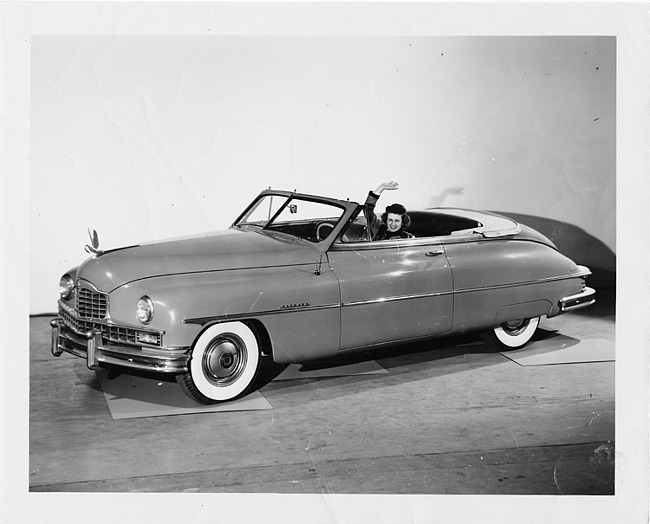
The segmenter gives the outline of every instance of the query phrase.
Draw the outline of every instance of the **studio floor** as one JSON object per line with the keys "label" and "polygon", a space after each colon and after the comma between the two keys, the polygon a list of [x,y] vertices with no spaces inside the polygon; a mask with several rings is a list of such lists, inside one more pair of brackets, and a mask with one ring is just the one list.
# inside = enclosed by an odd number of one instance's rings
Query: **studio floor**
{"label": "studio floor", "polygon": [[373,494],[461,494],[610,495],[614,493],[615,416],[615,294],[600,293],[597,305],[542,322],[533,343],[525,349],[505,354],[491,351],[474,335],[401,345],[307,366],[264,366],[258,392],[248,402],[216,411],[186,408],[167,400],[157,407],[155,391],[176,393],[176,384],[160,378],[90,371],[83,360],[66,354],[58,358],[50,354],[49,316],[30,318],[30,358],[29,485],[32,492],[131,492]]}

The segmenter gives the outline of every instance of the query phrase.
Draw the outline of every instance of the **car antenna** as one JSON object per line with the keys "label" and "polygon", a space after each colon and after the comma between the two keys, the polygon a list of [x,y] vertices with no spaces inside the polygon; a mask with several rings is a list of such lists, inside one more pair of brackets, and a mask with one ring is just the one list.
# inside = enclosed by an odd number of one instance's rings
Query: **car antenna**
{"label": "car antenna", "polygon": [[314,272],[314,273],[316,276],[320,276],[321,275],[321,271],[322,259],[323,256],[322,253],[319,257],[319,259],[318,266]]}

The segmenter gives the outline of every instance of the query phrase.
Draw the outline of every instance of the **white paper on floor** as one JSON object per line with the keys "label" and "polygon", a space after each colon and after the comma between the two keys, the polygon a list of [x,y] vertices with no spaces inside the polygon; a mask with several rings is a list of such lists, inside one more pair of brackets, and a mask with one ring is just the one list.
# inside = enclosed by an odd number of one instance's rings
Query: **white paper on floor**
{"label": "white paper on floor", "polygon": [[[181,389],[175,382],[163,381],[136,375],[112,373],[104,369],[98,369],[96,373],[113,419],[137,418],[186,414],[240,411],[268,410],[273,408],[259,391],[255,391],[238,400],[220,404],[204,406],[195,402],[184,394]],[[295,364],[290,365],[273,380],[287,380],[369,374],[389,373],[375,361],[366,361],[357,363],[317,367]]]}
{"label": "white paper on floor", "polygon": [[202,405],[195,402],[184,394],[180,387],[174,382],[161,381],[150,378],[125,374],[111,374],[108,370],[98,369],[96,373],[113,419],[138,418],[186,414],[260,410],[274,409],[259,392],[254,392],[236,401],[212,405]]}
{"label": "white paper on floor", "polygon": [[533,366],[615,361],[615,345],[613,340],[602,338],[587,338],[579,339],[556,333],[550,333],[544,339],[533,341],[520,350],[501,352],[505,357],[523,366]]}

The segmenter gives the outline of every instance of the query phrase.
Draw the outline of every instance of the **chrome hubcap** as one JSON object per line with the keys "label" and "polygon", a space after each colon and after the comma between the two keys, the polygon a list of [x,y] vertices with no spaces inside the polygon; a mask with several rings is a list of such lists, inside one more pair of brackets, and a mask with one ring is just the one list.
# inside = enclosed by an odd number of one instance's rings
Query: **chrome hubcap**
{"label": "chrome hubcap", "polygon": [[515,320],[508,321],[502,324],[503,330],[510,335],[517,335],[526,329],[529,323],[530,319],[517,319]]}
{"label": "chrome hubcap", "polygon": [[206,377],[216,385],[224,386],[236,381],[241,374],[246,364],[246,357],[245,344],[237,335],[231,334],[223,334],[212,341],[206,350],[203,357],[203,370]]}

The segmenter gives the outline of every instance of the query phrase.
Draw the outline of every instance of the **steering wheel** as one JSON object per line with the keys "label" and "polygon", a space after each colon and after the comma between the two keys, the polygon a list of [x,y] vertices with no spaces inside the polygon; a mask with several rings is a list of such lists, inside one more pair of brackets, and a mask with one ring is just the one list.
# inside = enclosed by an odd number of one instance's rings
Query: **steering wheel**
{"label": "steering wheel", "polygon": [[351,224],[344,233],[342,238],[343,242],[364,242],[371,241],[370,234],[367,224],[363,223],[358,223],[354,224]]}
{"label": "steering wheel", "polygon": [[316,231],[316,237],[317,241],[321,241],[328,237],[334,229],[333,225],[327,222],[322,222],[317,225]]}

